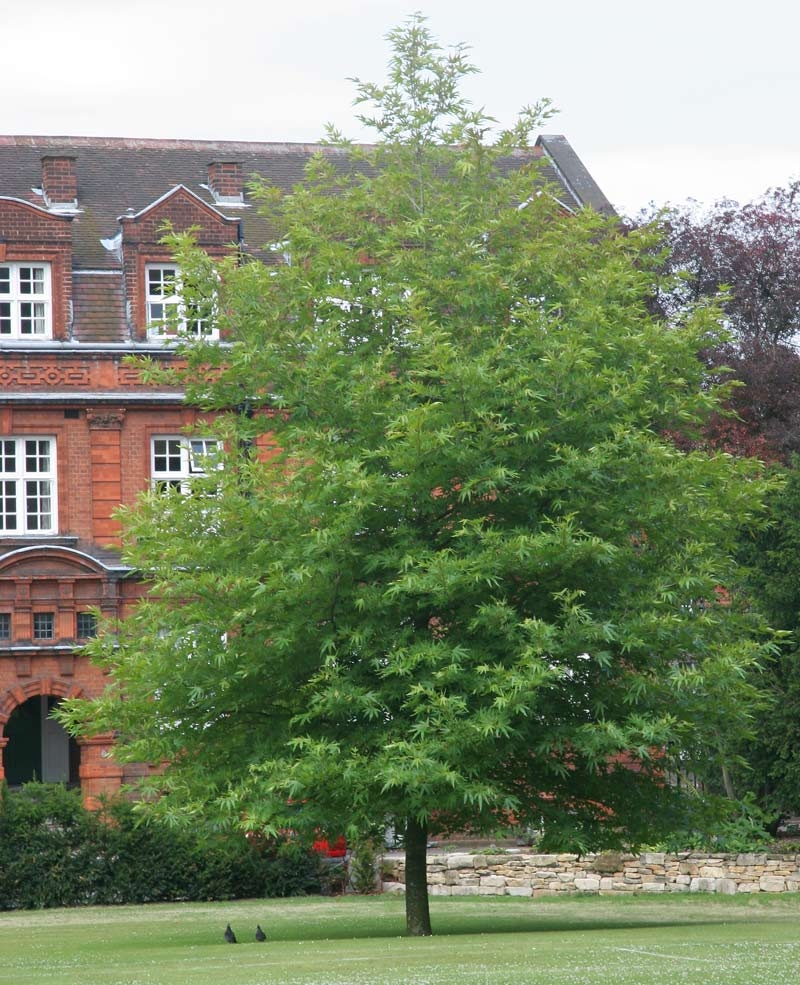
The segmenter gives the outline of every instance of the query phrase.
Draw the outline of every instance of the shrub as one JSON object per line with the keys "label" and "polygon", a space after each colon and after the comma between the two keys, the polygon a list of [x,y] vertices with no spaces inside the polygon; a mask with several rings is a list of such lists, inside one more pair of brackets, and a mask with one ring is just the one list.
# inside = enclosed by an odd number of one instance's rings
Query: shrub
{"label": "shrub", "polygon": [[706,830],[676,831],[659,846],[663,851],[678,851],[689,850],[732,853],[764,851],[774,840],[768,830],[772,817],[757,805],[752,795],[746,795],[742,800],[735,802],[726,801],[722,806],[722,815],[710,821]]}
{"label": "shrub", "polygon": [[368,894],[375,892],[378,885],[378,876],[377,853],[375,843],[370,839],[365,839],[355,843],[349,863],[349,883],[355,893]]}
{"label": "shrub", "polygon": [[79,905],[300,895],[322,890],[316,857],[296,843],[287,843],[269,851],[258,851],[242,836],[174,828],[156,820],[142,821],[130,803],[121,801],[109,804],[102,819],[82,807],[79,794],[60,785],[29,783],[16,793],[0,787],[0,909],[21,909]]}

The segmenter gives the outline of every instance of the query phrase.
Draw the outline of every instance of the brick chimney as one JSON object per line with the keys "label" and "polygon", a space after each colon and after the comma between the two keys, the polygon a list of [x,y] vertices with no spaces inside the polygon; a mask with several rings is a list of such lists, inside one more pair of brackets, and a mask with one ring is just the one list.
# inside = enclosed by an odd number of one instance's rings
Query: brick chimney
{"label": "brick chimney", "polygon": [[213,162],[208,165],[208,185],[216,203],[224,204],[235,204],[243,202],[243,179],[241,163],[235,162]]}
{"label": "brick chimney", "polygon": [[42,157],[42,189],[45,203],[48,208],[55,210],[72,210],[77,208],[78,198],[77,176],[74,156],[58,155],[49,155]]}

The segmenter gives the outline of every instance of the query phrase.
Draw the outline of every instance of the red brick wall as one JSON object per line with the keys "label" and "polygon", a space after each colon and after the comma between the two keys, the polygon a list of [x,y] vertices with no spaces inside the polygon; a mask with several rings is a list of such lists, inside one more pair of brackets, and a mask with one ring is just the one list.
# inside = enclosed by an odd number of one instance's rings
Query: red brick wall
{"label": "red brick wall", "polygon": [[72,257],[72,239],[71,218],[59,215],[52,215],[37,207],[12,199],[0,198],[0,228],[3,232],[4,243],[0,245],[0,260],[46,262],[51,264],[51,279],[53,298],[53,336],[57,339],[67,338],[69,320],[69,301],[71,293]]}
{"label": "red brick wall", "polygon": [[[76,613],[96,607],[111,617],[129,615],[143,590],[141,583],[95,561],[109,548],[119,548],[120,526],[113,513],[120,504],[131,504],[150,481],[150,445],[153,434],[178,434],[197,419],[197,413],[182,404],[179,393],[143,384],[136,368],[123,364],[124,352],[94,347],[42,350],[10,342],[0,349],[0,416],[0,436],[54,436],[57,454],[58,530],[54,536],[0,537],[0,611],[12,613],[12,640],[0,642],[0,758],[6,744],[3,729],[15,707],[37,695],[98,695],[106,685],[104,673],[77,652]],[[146,262],[170,262],[169,250],[159,243],[166,220],[178,231],[196,227],[198,243],[213,256],[223,256],[237,240],[238,220],[224,218],[181,187],[138,216],[123,220],[122,271],[131,318],[137,337],[145,338],[144,274]],[[18,201],[0,198],[0,259],[50,262],[53,297],[53,333],[56,340],[68,338],[72,275],[72,220]],[[125,774],[110,754],[114,741],[108,735],[81,742],[80,778],[85,800],[92,804],[100,794],[116,792]],[[33,613],[55,612],[55,640],[32,641]],[[166,348],[155,357],[169,363],[174,358]],[[149,772],[153,767],[145,763],[131,774]],[[50,199],[71,190],[52,188]]]}

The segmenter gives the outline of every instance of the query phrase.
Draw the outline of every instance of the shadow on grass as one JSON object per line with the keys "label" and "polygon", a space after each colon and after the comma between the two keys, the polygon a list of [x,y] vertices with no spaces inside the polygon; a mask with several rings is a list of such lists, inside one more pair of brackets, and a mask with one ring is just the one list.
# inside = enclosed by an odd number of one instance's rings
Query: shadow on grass
{"label": "shadow on grass", "polygon": [[[677,901],[671,907],[653,908],[644,903],[639,909],[627,906],[620,913],[620,907],[609,907],[613,912],[598,914],[594,905],[586,904],[586,912],[580,904],[568,913],[538,913],[534,902],[528,912],[520,907],[506,913],[477,909],[469,913],[460,908],[448,912],[448,905],[432,904],[431,915],[434,937],[451,937],[477,935],[539,934],[637,930],[721,925],[748,919],[748,915],[735,906],[718,913],[702,912],[702,906],[690,906],[681,913],[681,904]],[[297,913],[299,926],[284,913],[272,926],[272,939],[288,942],[300,938],[305,941],[320,940],[343,940],[357,938],[396,938],[405,935],[405,921],[403,913],[348,914],[346,910],[327,914],[318,920],[309,920],[301,911]]]}
{"label": "shadow on grass", "polygon": [[655,919],[651,920],[600,919],[538,918],[532,915],[530,919],[506,920],[502,919],[481,921],[477,919],[468,921],[462,919],[452,920],[437,918],[433,921],[435,935],[457,936],[474,934],[557,933],[624,930],[653,928],[657,927],[668,928],[709,926],[730,923],[730,918],[711,918]]}

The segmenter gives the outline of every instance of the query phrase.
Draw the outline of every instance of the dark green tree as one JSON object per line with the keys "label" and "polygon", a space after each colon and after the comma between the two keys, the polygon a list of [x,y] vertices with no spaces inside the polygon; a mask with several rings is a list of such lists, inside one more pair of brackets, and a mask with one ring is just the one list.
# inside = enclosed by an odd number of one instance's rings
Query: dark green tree
{"label": "dark green tree", "polygon": [[[429,830],[493,829],[511,819],[544,831],[545,845],[579,850],[654,840],[684,806],[684,789],[670,780],[691,767],[685,749],[716,750],[719,721],[744,730],[753,693],[743,671],[760,655],[749,614],[718,591],[735,585],[734,532],[759,512],[764,491],[757,464],[677,449],[661,433],[698,427],[718,403],[695,353],[719,326],[708,306],[688,312],[673,331],[647,313],[653,243],[647,230],[628,235],[597,214],[565,215],[544,184],[525,142],[547,107],[527,109],[514,129],[488,140],[490,121],[464,103],[458,85],[470,68],[461,49],[444,55],[418,17],[390,34],[393,53],[385,87],[356,82],[378,140],[370,149],[351,147],[333,133],[334,148],[313,158],[304,183],[285,196],[260,188],[286,263],[226,265],[212,274],[224,346],[186,346],[188,399],[210,410],[239,408],[216,422],[229,450],[191,497],[151,494],[125,515],[128,560],[152,579],[152,597],[93,647],[111,677],[105,697],[69,708],[73,726],[118,730],[120,758],[170,763],[159,783],[161,809],[221,815],[258,830],[336,828],[367,834],[391,817],[405,836],[408,932],[430,933],[424,853]],[[188,282],[202,284],[208,261],[182,239],[174,242]]]}
{"label": "dark green tree", "polygon": [[767,663],[763,676],[763,686],[771,699],[756,719],[755,737],[744,745],[743,754],[752,768],[740,778],[739,788],[754,793],[764,808],[776,814],[800,814],[800,582],[797,576],[798,557],[800,553],[800,474],[797,461],[793,460],[786,472],[786,484],[772,494],[768,502],[769,523],[753,533],[744,533],[741,555],[749,574],[749,589],[770,622],[782,635],[781,645],[775,657]]}

